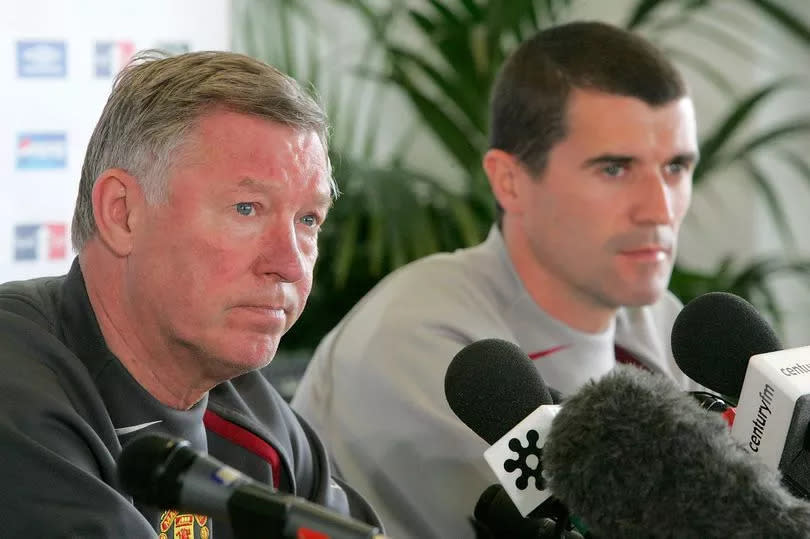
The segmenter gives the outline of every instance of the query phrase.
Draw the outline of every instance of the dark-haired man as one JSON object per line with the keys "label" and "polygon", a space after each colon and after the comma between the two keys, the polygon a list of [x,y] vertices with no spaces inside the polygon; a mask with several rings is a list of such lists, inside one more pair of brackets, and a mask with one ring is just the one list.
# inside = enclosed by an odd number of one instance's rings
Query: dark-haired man
{"label": "dark-haired man", "polygon": [[487,445],[455,417],[445,400],[442,382],[448,363],[462,347],[481,338],[496,337],[517,342],[533,360],[547,385],[565,395],[577,390],[584,382],[609,372],[617,362],[634,362],[672,377],[686,388],[692,384],[676,366],[669,348],[670,329],[681,304],[667,291],[679,227],[690,204],[692,175],[698,156],[694,109],[682,77],[662,53],[640,37],[606,24],[581,21],[544,30],[519,46],[501,69],[492,94],[490,147],[482,161],[499,209],[498,221],[482,244],[450,254],[438,254],[411,264],[386,277],[321,342],[293,401],[293,406],[312,422],[327,441],[338,468],[380,510],[393,536],[421,538],[473,537],[469,517],[481,492],[496,480],[481,456]]}

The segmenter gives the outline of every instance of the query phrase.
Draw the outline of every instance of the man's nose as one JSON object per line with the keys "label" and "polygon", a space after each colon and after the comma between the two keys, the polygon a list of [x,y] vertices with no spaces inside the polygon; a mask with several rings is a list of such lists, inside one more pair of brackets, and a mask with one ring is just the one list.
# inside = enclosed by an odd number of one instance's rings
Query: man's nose
{"label": "man's nose", "polygon": [[637,184],[636,202],[633,218],[638,224],[662,225],[671,224],[674,219],[674,214],[672,200],[672,188],[666,181],[662,174],[657,172],[651,172],[640,178]]}
{"label": "man's nose", "polygon": [[277,275],[282,282],[298,282],[307,275],[306,259],[299,242],[294,222],[288,224],[272,226],[264,233],[261,244],[261,256],[257,268],[261,273],[269,275]]}

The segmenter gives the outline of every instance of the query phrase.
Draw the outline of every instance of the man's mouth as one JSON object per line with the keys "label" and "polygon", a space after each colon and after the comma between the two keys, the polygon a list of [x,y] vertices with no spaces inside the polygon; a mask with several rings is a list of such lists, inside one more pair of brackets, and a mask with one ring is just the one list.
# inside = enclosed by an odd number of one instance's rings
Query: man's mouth
{"label": "man's mouth", "polygon": [[639,261],[654,262],[664,261],[670,257],[671,253],[671,249],[660,245],[647,245],[636,248],[621,250],[620,255]]}

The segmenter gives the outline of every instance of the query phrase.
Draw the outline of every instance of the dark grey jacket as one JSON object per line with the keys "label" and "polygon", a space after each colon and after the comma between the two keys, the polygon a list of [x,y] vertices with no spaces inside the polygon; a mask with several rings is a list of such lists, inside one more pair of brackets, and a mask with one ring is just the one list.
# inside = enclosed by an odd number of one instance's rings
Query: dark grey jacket
{"label": "dark grey jacket", "polygon": [[[259,481],[374,524],[380,525],[370,507],[345,485],[338,486],[332,478],[324,446],[311,428],[297,416],[259,372],[252,372],[219,385],[191,409],[183,412],[163,406],[139,385],[106,346],[90,304],[77,260],[66,276],[0,284],[0,524],[0,537],[154,537],[192,526],[194,537],[230,538],[229,526],[200,517],[175,518],[175,513],[134,503],[118,484],[115,465],[123,444],[140,432],[164,433],[189,440],[192,446],[211,455]],[[266,531],[256,529],[256,537],[268,536]]]}

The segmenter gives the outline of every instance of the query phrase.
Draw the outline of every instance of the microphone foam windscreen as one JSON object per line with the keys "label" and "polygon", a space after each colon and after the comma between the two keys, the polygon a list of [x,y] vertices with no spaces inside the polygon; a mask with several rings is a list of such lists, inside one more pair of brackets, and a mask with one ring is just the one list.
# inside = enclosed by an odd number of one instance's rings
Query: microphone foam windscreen
{"label": "microphone foam windscreen", "polygon": [[553,403],[548,389],[528,356],[516,345],[505,340],[492,338],[477,341],[465,347],[455,355],[446,372],[445,379],[445,395],[452,410],[465,424],[491,445],[541,405]]}
{"label": "microphone foam windscreen", "polygon": [[781,350],[782,346],[775,332],[750,303],[732,293],[712,292],[700,296],[689,302],[677,316],[672,329],[671,342],[673,355],[680,369],[695,381],[723,395],[739,398],[749,359],[753,355]]}
{"label": "microphone foam windscreen", "polygon": [[568,398],[554,420],[544,447],[543,464],[552,491],[574,514],[579,515],[596,537],[807,537],[810,505],[793,498],[780,486],[778,476],[742,448],[730,435],[722,418],[703,409],[669,379],[628,366],[619,366],[596,382],[591,382]]}

